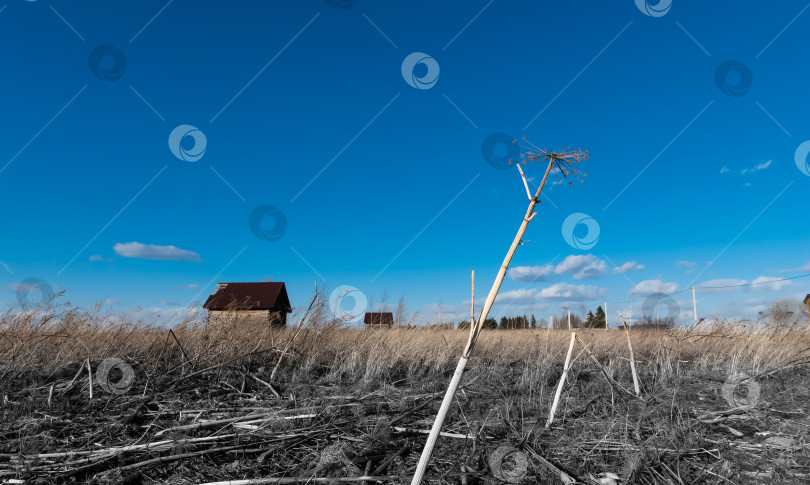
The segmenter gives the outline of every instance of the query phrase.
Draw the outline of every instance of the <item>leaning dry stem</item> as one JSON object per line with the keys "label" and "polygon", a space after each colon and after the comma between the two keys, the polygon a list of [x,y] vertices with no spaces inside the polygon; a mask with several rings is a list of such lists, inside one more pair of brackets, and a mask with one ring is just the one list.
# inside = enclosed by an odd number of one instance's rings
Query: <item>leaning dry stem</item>
{"label": "leaning dry stem", "polygon": [[544,427],[548,429],[551,425],[558,406],[564,384],[566,380],[568,372],[570,368],[570,362],[576,337],[576,333],[572,331],[570,342],[565,361],[563,371],[558,384],[548,419]]}
{"label": "leaning dry stem", "polygon": [[622,316],[621,312],[619,311],[619,315],[625,330],[629,351],[630,357],[630,363],[632,376],[633,378],[634,388],[636,395],[640,397],[640,388],[638,376],[635,364],[634,355],[628,327]]}
{"label": "leaning dry stem", "polygon": [[[469,338],[447,390],[422,453],[411,483],[413,485],[420,484],[425,473],[434,447],[466,366],[479,334],[498,293],[510,263],[517,248],[520,244],[529,222],[536,216],[534,210],[542,190],[555,163],[555,159],[551,158],[549,162],[542,181],[535,194],[531,199],[525,216],[501,266],[491,289],[486,299],[477,322],[471,330]],[[525,179],[521,173],[521,177]]]}

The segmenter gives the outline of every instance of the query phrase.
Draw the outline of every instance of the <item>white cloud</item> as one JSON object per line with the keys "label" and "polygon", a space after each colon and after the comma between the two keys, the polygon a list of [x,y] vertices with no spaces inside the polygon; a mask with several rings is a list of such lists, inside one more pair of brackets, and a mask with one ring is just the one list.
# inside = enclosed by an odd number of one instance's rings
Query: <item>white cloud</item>
{"label": "white cloud", "polygon": [[189,289],[193,290],[199,288],[199,285],[195,283],[190,283],[192,284],[184,285],[177,285],[173,287],[176,289]]}
{"label": "white cloud", "polygon": [[[758,164],[753,167],[749,168],[743,168],[737,172],[741,175],[749,175],[766,169],[771,166],[773,160],[768,160]],[[735,170],[730,169],[725,164],[720,171],[721,174],[734,174]]]}
{"label": "white cloud", "polygon": [[184,261],[198,262],[202,261],[199,255],[195,252],[178,248],[172,245],[166,246],[144,244],[137,242],[130,242],[126,243],[116,243],[113,248],[116,253],[122,257],[159,260]]}
{"label": "white cloud", "polygon": [[677,283],[668,282],[664,282],[659,279],[653,280],[646,280],[639,283],[632,288],[631,293],[638,295],[648,295],[661,293],[666,294],[670,294],[676,292],[678,288]]}
{"label": "white cloud", "polygon": [[598,299],[603,297],[607,290],[591,285],[575,285],[564,283],[559,283],[543,289],[537,293],[537,300],[555,300],[578,301]]}
{"label": "white cloud", "polygon": [[[705,282],[695,288],[701,293],[715,293],[736,291],[741,289],[745,291],[779,291],[789,286],[791,281],[768,276],[760,276],[750,281],[742,279],[734,279],[728,278],[711,280]],[[712,287],[727,287],[725,288],[710,288]]]}
{"label": "white cloud", "polygon": [[680,267],[693,268],[696,264],[697,263],[689,261],[683,260],[679,260],[673,265],[676,267]]}
{"label": "white cloud", "polygon": [[605,261],[599,259],[592,255],[568,255],[555,269],[555,273],[559,275],[566,274],[572,274],[574,279],[580,280],[597,278],[603,275],[606,270],[606,265]]}
{"label": "white cloud", "polygon": [[517,289],[498,293],[496,300],[496,302],[517,305],[530,304],[537,301],[537,291],[534,289]]}
{"label": "white cloud", "polygon": [[544,281],[550,278],[554,273],[554,265],[545,265],[543,266],[518,266],[510,269],[508,275],[512,280],[516,281],[529,283],[536,281]]}
{"label": "white cloud", "polygon": [[101,255],[91,255],[89,258],[90,261],[103,261],[103,256]]}
{"label": "white cloud", "polygon": [[645,268],[645,266],[637,263],[636,261],[628,261],[618,267],[615,267],[613,270],[614,273],[625,273],[631,271],[637,270],[641,270]]}
{"label": "white cloud", "polygon": [[777,278],[765,276],[760,276],[751,281],[753,286],[751,288],[757,291],[778,291],[783,289],[791,284],[791,281],[785,280],[781,280]]}
{"label": "white cloud", "polygon": [[[721,278],[707,281],[698,286],[697,289],[701,294],[708,293],[716,293],[727,292],[737,290],[732,286],[735,286],[747,283],[747,281],[745,280],[729,278]],[[705,287],[729,287],[727,288],[703,288]]]}
{"label": "white cloud", "polygon": [[804,265],[798,268],[788,269],[782,269],[778,271],[781,273],[804,272],[810,271],[810,262],[809,262]]}

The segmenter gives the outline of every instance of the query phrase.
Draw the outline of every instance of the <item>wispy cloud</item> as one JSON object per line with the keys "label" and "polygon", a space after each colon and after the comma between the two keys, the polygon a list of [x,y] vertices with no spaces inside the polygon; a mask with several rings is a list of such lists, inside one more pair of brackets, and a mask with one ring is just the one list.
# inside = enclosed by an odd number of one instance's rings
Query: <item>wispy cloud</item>
{"label": "wispy cloud", "polygon": [[182,249],[172,245],[165,246],[148,244],[143,244],[139,242],[130,242],[126,243],[116,243],[113,248],[115,253],[123,257],[157,260],[183,261],[202,262],[200,255],[192,251]]}
{"label": "wispy cloud", "polygon": [[666,294],[670,294],[676,292],[678,289],[678,284],[673,282],[665,282],[659,279],[653,280],[646,280],[639,283],[634,286],[630,293],[637,295],[648,295],[661,293]]}
{"label": "wispy cloud", "polygon": [[194,290],[199,288],[199,285],[195,283],[190,283],[192,284],[184,285],[175,285],[174,288],[177,289],[187,289]]}
{"label": "wispy cloud", "polygon": [[528,283],[538,281],[545,281],[554,276],[554,265],[543,265],[541,266],[518,266],[511,268],[508,272],[508,276],[515,281]]}
{"label": "wispy cloud", "polygon": [[568,274],[572,274],[574,279],[580,280],[597,278],[601,276],[605,273],[607,266],[605,261],[599,259],[592,255],[568,255],[555,269],[555,273],[559,275]]}
{"label": "wispy cloud", "polygon": [[559,283],[550,287],[545,288],[538,292],[538,300],[553,300],[580,301],[598,299],[603,297],[606,293],[606,289],[591,285],[575,285],[564,283]]}
{"label": "wispy cloud", "polygon": [[691,268],[695,267],[696,263],[694,262],[683,260],[679,260],[673,265],[676,267],[682,267]]}
{"label": "wispy cloud", "polygon": [[725,165],[721,168],[720,173],[723,174],[728,174],[732,175],[736,174],[741,175],[751,175],[757,172],[764,170],[768,168],[772,165],[772,160],[767,160],[752,167],[748,167],[737,170],[732,169]]}
{"label": "wispy cloud", "polygon": [[552,265],[528,266],[518,266],[509,270],[508,274],[511,279],[515,281],[529,283],[537,281],[547,281],[552,279],[556,275],[572,275],[573,278],[578,280],[591,279],[601,277],[606,271],[607,266],[605,262],[592,255],[569,255],[560,263],[556,267]]}
{"label": "wispy cloud", "polygon": [[723,278],[706,281],[698,286],[700,293],[718,293],[738,291],[740,290],[747,291],[779,291],[791,285],[791,281],[763,275],[750,280],[729,278]]}
{"label": "wispy cloud", "polygon": [[636,261],[628,261],[620,266],[613,269],[613,273],[625,273],[631,271],[637,270],[641,270],[645,268],[645,266],[637,263]]}
{"label": "wispy cloud", "polygon": [[781,273],[785,273],[802,272],[806,272],[810,271],[810,261],[801,267],[789,269],[782,269],[778,271]]}

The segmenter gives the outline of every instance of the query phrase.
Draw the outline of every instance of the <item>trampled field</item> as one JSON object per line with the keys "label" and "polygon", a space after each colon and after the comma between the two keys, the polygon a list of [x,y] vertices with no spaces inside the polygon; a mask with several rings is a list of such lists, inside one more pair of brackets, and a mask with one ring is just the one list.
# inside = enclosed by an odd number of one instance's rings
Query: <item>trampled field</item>
{"label": "trampled field", "polygon": [[[329,483],[409,483],[468,332],[464,331],[412,329],[371,331],[324,328],[269,330],[229,323],[188,322],[169,330],[120,319],[113,324],[96,314],[72,310],[51,321],[39,314],[5,314],[0,338],[0,383],[3,399],[0,429],[0,482],[5,483]],[[571,339],[569,330],[483,330],[426,472],[429,483],[611,483],[660,484],[723,483],[807,483],[810,478],[810,448],[808,441],[810,394],[810,336],[794,327],[751,328],[741,324],[703,322],[696,330],[630,331],[639,378],[640,398],[635,395],[625,332],[617,330],[580,330],[552,424],[546,426]]]}

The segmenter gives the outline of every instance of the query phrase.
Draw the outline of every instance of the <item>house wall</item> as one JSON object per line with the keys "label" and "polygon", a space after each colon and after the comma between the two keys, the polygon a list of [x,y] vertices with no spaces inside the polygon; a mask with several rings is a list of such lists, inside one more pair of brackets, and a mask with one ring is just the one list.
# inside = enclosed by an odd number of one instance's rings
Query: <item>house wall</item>
{"label": "house wall", "polygon": [[270,310],[255,310],[223,311],[213,310],[209,312],[208,318],[211,323],[221,322],[242,324],[247,325],[271,325],[275,327],[286,327],[286,313]]}

